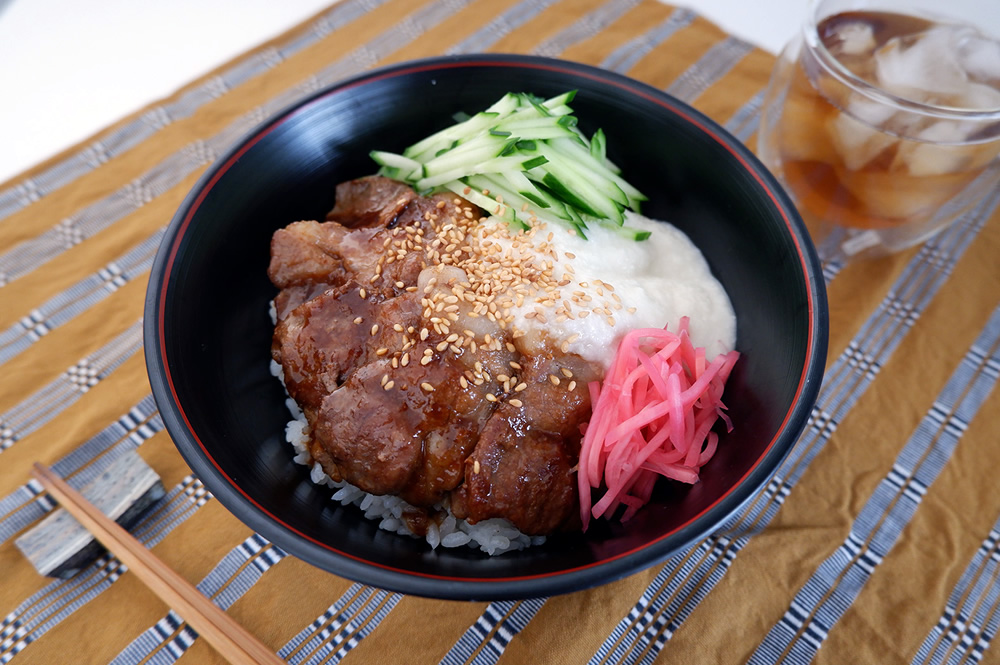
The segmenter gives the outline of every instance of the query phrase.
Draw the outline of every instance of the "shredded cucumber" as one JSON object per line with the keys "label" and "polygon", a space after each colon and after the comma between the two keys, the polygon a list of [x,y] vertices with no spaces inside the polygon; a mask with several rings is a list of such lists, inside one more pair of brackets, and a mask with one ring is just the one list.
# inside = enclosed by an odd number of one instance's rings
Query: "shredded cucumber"
{"label": "shredded cucumber", "polygon": [[527,229],[536,221],[565,225],[586,239],[587,224],[603,224],[636,241],[645,240],[650,233],[623,226],[625,209],[637,210],[646,197],[620,175],[620,169],[607,158],[607,138],[601,129],[589,138],[579,130],[571,105],[575,90],[544,100],[525,93],[508,93],[487,109],[473,115],[455,114],[456,123],[406,148],[401,154],[372,150],[371,157],[380,167],[378,174],[408,182],[419,192],[452,191],[518,229]]}

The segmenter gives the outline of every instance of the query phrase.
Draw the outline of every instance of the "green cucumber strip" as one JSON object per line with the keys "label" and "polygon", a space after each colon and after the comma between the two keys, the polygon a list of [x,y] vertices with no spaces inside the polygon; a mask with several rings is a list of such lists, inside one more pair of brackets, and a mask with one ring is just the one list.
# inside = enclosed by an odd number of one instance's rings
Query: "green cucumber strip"
{"label": "green cucumber strip", "polygon": [[555,116],[567,115],[573,113],[573,109],[565,104],[560,106],[556,106],[548,109],[551,114]]}
{"label": "green cucumber strip", "polygon": [[509,114],[521,106],[521,96],[516,93],[506,93],[502,98],[488,108],[487,112],[497,113],[501,115]]}
{"label": "green cucumber strip", "polygon": [[[530,225],[532,218],[550,224],[574,227],[572,221],[555,216],[551,210],[535,207],[530,200],[523,197],[495,177],[486,175],[475,175],[463,179],[469,186],[480,191],[485,190],[490,192],[490,198],[498,196],[502,199],[503,203],[499,204],[494,200],[494,206],[498,205],[513,211],[515,216],[524,223]],[[493,212],[494,209],[486,208],[487,212]]]}
{"label": "green cucumber strip", "polygon": [[398,172],[406,174],[416,172],[422,172],[424,166],[420,162],[395,153],[383,151],[370,151],[370,157],[381,166],[385,167],[396,168]]}
{"label": "green cucumber strip", "polygon": [[619,224],[623,222],[622,210],[627,202],[626,197],[614,183],[607,179],[603,179],[584,169],[547,145],[540,151],[549,158],[550,162],[536,170],[545,173],[541,181],[551,188],[557,197],[593,216],[607,218]]}
{"label": "green cucumber strip", "polygon": [[427,175],[433,175],[463,167],[468,168],[491,159],[498,157],[506,146],[502,139],[498,137],[487,137],[482,140],[475,140],[461,146],[429,160],[424,163]]}
{"label": "green cucumber strip", "polygon": [[568,130],[554,123],[549,122],[545,124],[537,123],[530,125],[512,125],[506,128],[519,138],[523,140],[531,140],[538,141],[555,139],[560,138],[572,138]]}
{"label": "green cucumber strip", "polygon": [[563,223],[577,221],[570,213],[570,209],[561,201],[546,190],[542,189],[523,172],[508,170],[499,174],[518,194],[537,206],[537,209],[546,209],[546,215],[554,215]]}
{"label": "green cucumber strip", "polygon": [[591,156],[589,150],[582,149],[576,142],[557,140],[547,143],[552,150],[566,158],[565,163],[579,173],[587,173],[598,179],[610,181],[625,195],[626,200],[618,200],[631,208],[648,199],[641,192],[618,175],[606,168]]}
{"label": "green cucumber strip", "polygon": [[[581,187],[579,195],[599,201],[602,196],[611,199],[619,205],[624,206],[628,204],[628,198],[614,182],[608,174],[596,169],[589,168],[590,165],[573,156],[568,156],[550,143],[547,143],[541,152],[554,164],[558,174],[568,178],[571,173],[579,183],[575,186]],[[591,189],[584,187],[583,182],[590,183]]]}
{"label": "green cucumber strip", "polygon": [[551,110],[551,109],[570,104],[578,93],[575,89],[561,94],[542,102],[542,105]]}
{"label": "green cucumber strip", "polygon": [[606,158],[606,138],[602,129],[599,128],[592,136],[590,140],[590,154],[596,161],[603,162]]}
{"label": "green cucumber strip", "polygon": [[569,116],[551,117],[537,117],[511,116],[495,124],[495,129],[509,130],[520,133],[521,131],[525,131],[533,129],[566,126],[559,121]]}
{"label": "green cucumber strip", "polygon": [[422,190],[441,186],[450,181],[472,174],[499,173],[511,172],[520,174],[530,186],[530,181],[523,175],[523,171],[533,167],[528,163],[532,163],[536,166],[545,163],[545,158],[541,156],[525,160],[523,156],[516,154],[488,159],[475,164],[461,163],[446,170],[435,168],[433,163],[429,163],[425,166],[423,175],[413,181],[416,188]]}
{"label": "green cucumber strip", "polygon": [[517,149],[516,146],[519,138],[515,138],[507,141],[507,143],[503,147],[498,155],[501,157],[511,155],[515,153]]}
{"label": "green cucumber strip", "polygon": [[546,164],[549,160],[543,155],[540,155],[524,161],[521,164],[521,169],[524,171],[528,171],[539,166]]}
{"label": "green cucumber strip", "polygon": [[[578,128],[578,120],[570,105],[577,91],[570,91],[545,99],[526,93],[507,93],[486,110],[471,116],[461,113],[454,115],[458,122],[411,145],[400,154],[374,150],[370,156],[380,166],[377,173],[409,182],[418,192],[453,191],[492,213],[500,207],[502,216],[512,227],[523,228],[532,221],[566,225],[586,239],[587,220],[616,229],[616,233],[636,241],[645,239],[649,233],[624,226],[624,209],[637,209],[646,197],[620,176],[620,169],[607,158],[607,137],[600,128],[589,138]],[[493,196],[501,196],[504,205],[498,206]]]}
{"label": "green cucumber strip", "polygon": [[596,217],[602,217],[601,213],[595,210],[584,200],[580,198],[558,178],[550,172],[546,172],[542,178],[541,182],[547,186],[552,191],[554,195],[570,205]]}
{"label": "green cucumber strip", "polygon": [[436,157],[441,155],[447,152],[452,149],[457,145],[457,140],[450,145],[450,146],[443,148],[442,148],[436,152],[434,156]]}
{"label": "green cucumber strip", "polygon": [[651,235],[651,231],[638,229],[633,227],[621,226],[614,224],[610,224],[602,220],[600,225],[613,231],[618,235],[630,240],[638,242],[648,239]]}
{"label": "green cucumber strip", "polygon": [[470,138],[496,122],[499,114],[488,112],[479,112],[466,121],[446,128],[408,147],[403,154],[408,157],[415,159],[419,159],[427,153],[433,154],[444,148],[454,147],[456,143]]}
{"label": "green cucumber strip", "polygon": [[538,195],[537,190],[532,191],[526,190],[520,190],[518,193],[540,208],[545,209],[551,206],[542,197]]}
{"label": "green cucumber strip", "polygon": [[528,101],[538,114],[542,116],[553,116],[552,112],[546,107],[545,107],[541,101],[529,98]]}
{"label": "green cucumber strip", "polygon": [[401,176],[400,178],[399,168],[383,166],[377,171],[377,175],[389,178],[398,180],[402,180]]}
{"label": "green cucumber strip", "polygon": [[419,191],[431,191],[435,188],[443,186],[464,176],[469,172],[464,168],[457,168],[451,170],[424,177],[412,183],[415,189]]}
{"label": "green cucumber strip", "polygon": [[534,185],[525,175],[522,171],[511,169],[499,171],[494,179],[498,180],[500,185],[508,186],[510,191],[516,193],[541,208],[546,208],[550,207],[547,201],[536,193],[537,189]]}

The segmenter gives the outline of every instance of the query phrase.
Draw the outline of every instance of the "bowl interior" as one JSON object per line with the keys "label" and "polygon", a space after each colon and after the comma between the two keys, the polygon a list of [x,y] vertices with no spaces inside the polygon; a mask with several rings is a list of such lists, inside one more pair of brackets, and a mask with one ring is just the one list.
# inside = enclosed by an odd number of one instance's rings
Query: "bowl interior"
{"label": "bowl interior", "polygon": [[[663,558],[725,518],[766,481],[797,436],[815,397],[825,351],[822,286],[815,283],[815,258],[791,206],[757,161],[700,115],[628,79],[580,66],[522,58],[497,58],[474,61],[443,60],[397,68],[338,86],[258,130],[205,175],[172,222],[153,271],[147,305],[147,359],[154,391],[169,430],[182,454],[220,501],[249,526],[298,557],[342,575],[392,589],[434,596],[472,598],[535,596],[576,589],[620,577]],[[356,509],[340,507],[330,500],[330,491],[310,483],[308,469],[295,463],[283,435],[289,416],[280,384],[268,373],[271,326],[267,303],[277,293],[266,277],[272,231],[299,219],[321,219],[332,206],[336,183],[375,172],[367,152],[375,148],[395,151],[449,123],[453,112],[482,110],[507,91],[526,91],[546,97],[570,89],[579,90],[573,104],[584,131],[605,130],[610,158],[624,168],[625,176],[651,197],[643,213],[678,225],[700,248],[728,292],[737,313],[739,360],[724,397],[736,429],[722,436],[717,454],[692,488],[661,482],[653,502],[627,524],[596,523],[587,534],[552,535],[544,546],[492,558],[465,548],[432,551],[421,541],[382,532]]]}

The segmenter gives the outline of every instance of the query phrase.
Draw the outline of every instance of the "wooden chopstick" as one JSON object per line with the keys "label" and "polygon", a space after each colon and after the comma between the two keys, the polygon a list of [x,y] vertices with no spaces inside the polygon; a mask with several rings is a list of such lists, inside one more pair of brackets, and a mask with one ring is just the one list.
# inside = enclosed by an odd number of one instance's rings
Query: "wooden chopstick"
{"label": "wooden chopstick", "polygon": [[44,465],[35,462],[32,472],[46,490],[98,540],[121,560],[141,581],[189,624],[221,655],[234,665],[284,664],[282,660],[186,580],[163,562],[123,528],[102,513],[77,491]]}

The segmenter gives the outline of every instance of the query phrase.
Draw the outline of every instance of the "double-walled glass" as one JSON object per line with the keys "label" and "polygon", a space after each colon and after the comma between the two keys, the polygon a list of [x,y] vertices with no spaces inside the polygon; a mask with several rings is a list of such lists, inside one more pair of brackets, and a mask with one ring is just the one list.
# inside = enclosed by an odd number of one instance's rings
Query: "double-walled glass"
{"label": "double-walled glass", "polygon": [[897,251],[918,244],[944,228],[1000,187],[1000,2],[920,0],[816,0],[801,33],[781,52],[764,99],[758,143],[759,156],[786,186],[809,225],[823,254],[849,258]]}

